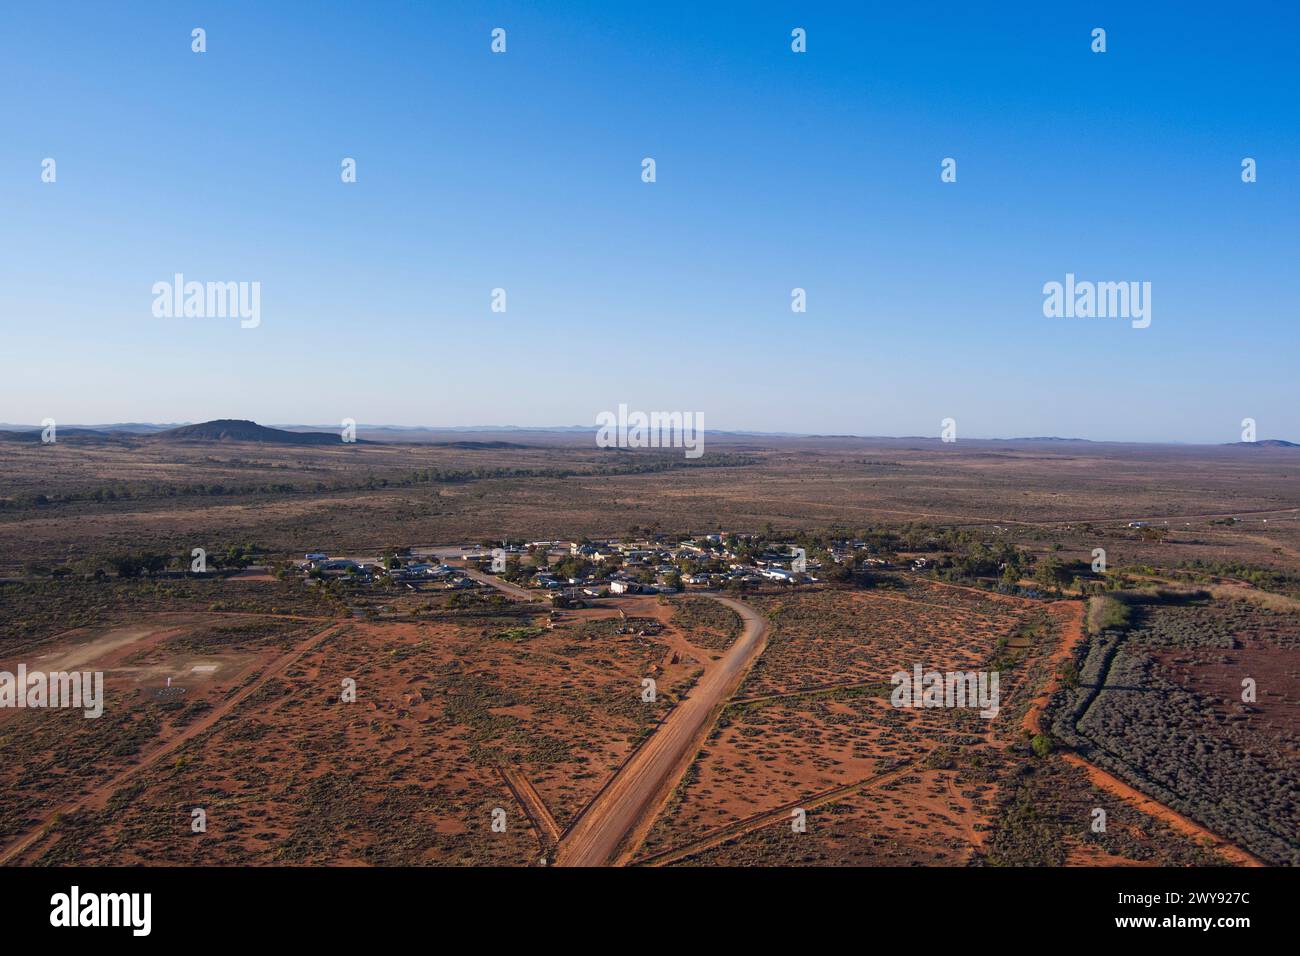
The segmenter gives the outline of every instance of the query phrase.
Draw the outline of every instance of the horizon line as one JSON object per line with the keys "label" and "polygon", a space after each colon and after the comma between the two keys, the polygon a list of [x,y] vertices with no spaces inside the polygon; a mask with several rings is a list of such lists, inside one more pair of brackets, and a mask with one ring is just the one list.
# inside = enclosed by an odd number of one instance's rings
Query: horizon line
{"label": "horizon line", "polygon": [[[1286,438],[1261,438],[1252,442],[1240,441],[1098,439],[1052,435],[1028,436],[969,436],[953,441],[1010,442],[1049,442],[1121,445],[1160,445],[1217,447],[1285,442],[1297,445]],[[599,432],[599,425],[551,425],[539,426],[483,424],[469,425],[413,425],[356,423],[356,430],[403,432],[506,432],[568,433]],[[938,435],[864,435],[852,433],[775,431],[740,428],[705,428],[713,434],[762,438],[813,439],[830,440],[943,441]],[[200,421],[160,422],[145,421],[105,422],[94,424],[72,423],[57,425],[58,429],[116,430],[130,434],[145,434],[132,429],[146,428],[159,431],[220,421],[242,421],[261,424],[252,419],[220,418]],[[297,422],[268,424],[261,427],[285,430],[309,430],[331,433],[338,430],[338,426]],[[43,425],[0,422],[0,431],[41,432]]]}

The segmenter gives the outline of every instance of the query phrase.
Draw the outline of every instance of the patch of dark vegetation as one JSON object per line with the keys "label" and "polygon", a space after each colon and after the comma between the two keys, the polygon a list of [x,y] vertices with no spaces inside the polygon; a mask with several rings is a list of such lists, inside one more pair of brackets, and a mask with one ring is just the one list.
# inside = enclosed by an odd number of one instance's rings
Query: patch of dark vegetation
{"label": "patch of dark vegetation", "polygon": [[731,646],[742,630],[742,622],[738,614],[724,605],[712,600],[695,598],[687,599],[677,598],[670,602],[674,609],[673,623],[686,634],[687,640],[696,646],[713,650],[724,650]]}
{"label": "patch of dark vegetation", "polygon": [[[998,808],[985,850],[976,856],[973,865],[1008,866],[1064,866],[1072,849],[1091,850],[1119,858],[1165,866],[1194,866],[1223,865],[1223,861],[1167,826],[1093,786],[1082,769],[1059,760],[1026,760],[1009,770],[999,790]],[[1106,811],[1105,832],[1094,832],[1095,809]]]}
{"label": "patch of dark vegetation", "polygon": [[[1300,864],[1300,812],[1293,796],[1300,791],[1300,768],[1294,760],[1297,739],[1293,726],[1278,732],[1258,705],[1242,702],[1239,692],[1182,679],[1178,668],[1212,665],[1238,677],[1228,685],[1236,687],[1251,669],[1242,663],[1261,648],[1288,652],[1300,647],[1300,617],[1242,602],[1214,602],[1204,595],[1151,592],[1123,596],[1129,613],[1085,641],[1076,653],[1077,686],[1061,688],[1048,709],[1052,736],[1085,757],[1211,830],[1274,864]],[[1281,706],[1287,693],[1273,685],[1271,706]],[[1286,680],[1294,693],[1294,681],[1278,673],[1273,680]]]}

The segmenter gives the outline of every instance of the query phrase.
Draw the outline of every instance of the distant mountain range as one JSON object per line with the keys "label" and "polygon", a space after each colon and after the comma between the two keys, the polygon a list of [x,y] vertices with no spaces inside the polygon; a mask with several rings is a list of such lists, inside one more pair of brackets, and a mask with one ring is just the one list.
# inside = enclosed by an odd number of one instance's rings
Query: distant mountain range
{"label": "distant mountain range", "polygon": [[[263,426],[251,421],[227,419],[179,426],[119,425],[88,427],[72,425],[56,427],[55,440],[77,439],[105,441],[142,440],[172,443],[205,442],[245,442],[269,444],[304,445],[340,444],[340,432],[309,432],[291,431]],[[30,426],[7,426],[0,434],[0,441],[41,442],[42,428]]]}
{"label": "distant mountain range", "polygon": [[[58,425],[59,434],[75,432],[81,433],[110,434],[122,433],[131,434],[146,434],[166,431],[188,423],[177,422],[164,424],[146,423],[121,423],[84,425],[78,424]],[[41,430],[41,426],[26,424],[0,423],[0,433],[27,433]]]}
{"label": "distant mountain range", "polygon": [[[0,441],[40,442],[43,430],[39,427],[16,425],[14,426],[4,426],[0,433]],[[61,439],[71,437],[105,438],[112,437],[106,432],[79,426],[69,426],[65,428],[58,428],[56,437]]]}
{"label": "distant mountain range", "polygon": [[[72,424],[57,426],[57,438],[96,441],[146,439],[167,442],[241,442],[290,445],[324,445],[341,443],[341,434],[336,426],[284,425],[267,427],[248,420],[223,419],[191,424],[119,423],[84,426]],[[467,449],[502,449],[534,447],[504,440],[431,440],[438,436],[458,433],[499,434],[577,434],[597,432],[596,426],[404,426],[360,424],[356,431],[369,435],[369,439],[358,438],[359,444],[382,440]],[[878,436],[811,434],[712,429],[708,432],[716,436],[861,441],[939,441],[936,436]],[[0,423],[0,441],[39,442],[42,430],[40,426]],[[1114,444],[1079,438],[1037,436],[999,439],[965,439],[985,442]],[[1279,439],[1265,439],[1256,441],[1221,443],[1223,447],[1300,448],[1300,443]],[[1126,442],[1120,444],[1149,444]]]}

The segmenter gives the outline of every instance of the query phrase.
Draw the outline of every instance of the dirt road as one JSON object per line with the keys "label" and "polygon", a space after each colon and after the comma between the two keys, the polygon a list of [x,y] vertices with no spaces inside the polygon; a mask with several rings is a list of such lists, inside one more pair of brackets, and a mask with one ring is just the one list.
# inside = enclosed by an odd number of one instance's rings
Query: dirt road
{"label": "dirt road", "polygon": [[541,796],[521,770],[516,767],[499,767],[498,771],[516,799],[534,825],[543,848],[555,845],[561,836],[561,829]]}
{"label": "dirt road", "polygon": [[469,569],[465,569],[466,576],[479,583],[495,588],[512,597],[522,601],[531,602],[535,600],[535,593],[509,583],[496,576]]}
{"label": "dirt road", "polygon": [[598,866],[616,863],[632,855],[656,814],[694,758],[726,701],[731,697],[765,646],[768,627],[766,620],[752,607],[726,597],[708,596],[737,612],[745,623],[743,633],[722,658],[715,662],[646,742],[597,795],[561,839],[555,863],[562,866]]}
{"label": "dirt road", "polygon": [[[637,861],[639,865],[662,866],[697,854],[720,845],[739,836],[760,830],[779,822],[789,822],[794,808],[812,810],[828,804],[840,802],[845,797],[892,780],[915,766],[914,760],[906,760],[897,765],[863,780],[840,786],[790,802],[774,809],[762,812],[717,829],[685,845],[672,848]],[[978,840],[972,834],[972,846]]]}

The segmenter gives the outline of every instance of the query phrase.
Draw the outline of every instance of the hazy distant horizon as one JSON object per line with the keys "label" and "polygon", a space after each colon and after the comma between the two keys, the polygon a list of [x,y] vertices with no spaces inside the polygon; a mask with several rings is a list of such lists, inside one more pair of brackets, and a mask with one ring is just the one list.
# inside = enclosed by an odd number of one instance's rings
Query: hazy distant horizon
{"label": "hazy distant horizon", "polygon": [[[373,423],[357,422],[357,431],[463,432],[542,433],[595,433],[599,426],[582,424],[558,424],[534,425],[477,423],[469,425]],[[932,434],[910,433],[891,434],[814,431],[805,432],[720,426],[707,426],[705,432],[723,435],[786,438],[903,441],[940,439],[938,428]],[[119,422],[56,422],[57,429],[115,429],[127,431],[134,427],[158,430],[221,420],[247,420],[272,428],[294,430],[338,431],[339,425],[305,422],[272,422],[223,416],[189,421],[159,422],[139,419]],[[1171,439],[1134,440],[1066,435],[979,434],[958,436],[958,440],[983,441],[1039,441],[1084,442],[1099,444],[1202,445],[1213,446],[1240,443],[1240,438],[1220,441],[1186,441]],[[40,424],[0,422],[0,431],[39,430]],[[1290,437],[1261,434],[1257,440],[1263,442],[1272,440],[1293,441]]]}

